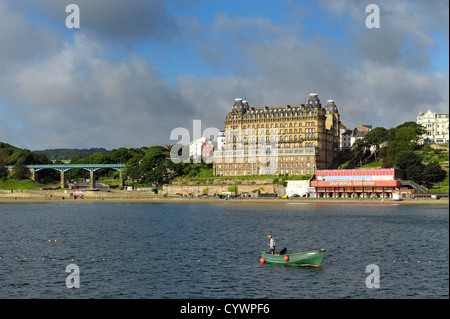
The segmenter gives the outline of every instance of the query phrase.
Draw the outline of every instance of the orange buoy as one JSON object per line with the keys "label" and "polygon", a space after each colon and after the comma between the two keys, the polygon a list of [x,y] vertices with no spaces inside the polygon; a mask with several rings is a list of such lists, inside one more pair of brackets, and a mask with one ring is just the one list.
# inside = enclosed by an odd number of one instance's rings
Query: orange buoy
{"label": "orange buoy", "polygon": [[285,256],[284,259],[285,261],[289,261],[289,256]]}
{"label": "orange buoy", "polygon": [[260,261],[261,264],[263,264],[267,261],[263,258],[261,258]]}

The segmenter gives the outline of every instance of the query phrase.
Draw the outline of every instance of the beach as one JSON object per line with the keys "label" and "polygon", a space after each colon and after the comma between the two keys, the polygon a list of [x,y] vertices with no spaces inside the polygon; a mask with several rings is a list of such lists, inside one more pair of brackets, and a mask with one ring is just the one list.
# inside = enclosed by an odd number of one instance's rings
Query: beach
{"label": "beach", "polygon": [[47,191],[40,192],[36,191],[31,193],[25,192],[2,194],[0,196],[0,203],[27,203],[50,202],[84,202],[88,203],[99,202],[112,202],[123,203],[127,202],[150,203],[178,203],[183,204],[190,203],[200,204],[198,203],[239,205],[252,204],[275,204],[279,205],[290,204],[327,204],[350,205],[356,204],[385,205],[449,205],[449,198],[444,198],[437,199],[427,198],[397,200],[387,199],[364,199],[360,198],[356,199],[348,198],[291,198],[285,199],[277,197],[273,198],[234,198],[226,199],[215,197],[194,197],[178,196],[166,197],[162,195],[156,195],[148,193],[128,192],[86,192],[86,197],[75,199],[71,196],[63,191],[53,191],[50,195]]}

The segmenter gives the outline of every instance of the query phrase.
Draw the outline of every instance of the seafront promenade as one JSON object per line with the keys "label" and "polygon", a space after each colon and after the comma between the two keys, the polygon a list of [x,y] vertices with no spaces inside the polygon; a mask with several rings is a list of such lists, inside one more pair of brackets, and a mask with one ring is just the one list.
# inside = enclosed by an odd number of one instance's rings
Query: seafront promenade
{"label": "seafront promenade", "polygon": [[109,192],[99,191],[84,191],[84,198],[74,198],[73,192],[61,190],[46,191],[36,190],[32,191],[16,191],[12,193],[0,193],[0,203],[19,203],[50,202],[54,201],[61,202],[161,202],[184,203],[221,203],[236,204],[259,203],[294,204],[319,204],[323,203],[330,204],[342,204],[346,205],[357,204],[375,204],[384,205],[388,204],[405,205],[422,205],[426,204],[439,205],[449,205],[449,198],[434,199],[432,198],[410,199],[405,199],[400,201],[396,201],[391,199],[384,199],[360,198],[356,199],[348,198],[291,198],[287,199],[278,197],[270,198],[236,198],[224,199],[212,196],[191,197],[185,196],[168,196],[155,194],[147,192],[113,191]]}

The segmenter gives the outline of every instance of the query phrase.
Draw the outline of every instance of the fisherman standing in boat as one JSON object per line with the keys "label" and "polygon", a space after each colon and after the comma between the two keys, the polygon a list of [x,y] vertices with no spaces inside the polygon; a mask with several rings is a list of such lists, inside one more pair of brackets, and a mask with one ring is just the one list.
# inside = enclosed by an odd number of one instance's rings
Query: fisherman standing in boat
{"label": "fisherman standing in boat", "polygon": [[273,256],[275,253],[275,242],[271,235],[268,235],[268,237],[270,241],[270,243],[268,245],[270,249],[270,252]]}

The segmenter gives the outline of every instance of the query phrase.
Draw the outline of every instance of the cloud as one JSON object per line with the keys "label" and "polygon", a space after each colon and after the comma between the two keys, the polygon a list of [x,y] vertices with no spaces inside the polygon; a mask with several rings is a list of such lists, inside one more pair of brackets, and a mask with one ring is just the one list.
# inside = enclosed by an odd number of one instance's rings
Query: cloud
{"label": "cloud", "polygon": [[61,46],[60,40],[53,34],[42,28],[36,28],[19,13],[9,7],[8,3],[4,1],[0,1],[0,64],[0,71],[4,72],[30,59],[39,59],[43,58]]}
{"label": "cloud", "polygon": [[[390,128],[406,121],[414,121],[417,114],[429,108],[436,112],[448,113],[448,70],[432,71],[429,61],[429,49],[434,46],[432,32],[440,29],[439,21],[448,22],[442,3],[431,1],[428,7],[420,2],[379,2],[382,9],[381,30],[365,29],[365,6],[356,1],[340,0],[324,3],[323,7],[342,25],[347,40],[345,46],[332,32],[305,34],[307,19],[293,19],[290,11],[288,21],[276,22],[264,16],[237,16],[218,11],[210,23],[191,16],[173,16],[162,1],[137,1],[122,2],[98,0],[92,10],[83,13],[94,1],[79,1],[82,17],[82,28],[70,36],[43,23],[25,18],[26,10],[20,9],[16,3],[27,6],[24,0],[19,0],[13,5],[0,0],[0,41],[9,45],[0,46],[0,140],[31,149],[66,147],[136,147],[170,143],[170,132],[177,127],[185,127],[192,133],[192,120],[202,119],[202,130],[210,127],[223,128],[226,114],[230,111],[236,96],[246,97],[251,106],[269,106],[306,103],[310,92],[317,91],[324,106],[331,93],[340,111],[342,122],[350,127],[365,124]],[[133,44],[141,41],[155,50],[174,59],[188,53],[194,55],[181,62],[193,61],[212,73],[208,76],[197,74],[194,66],[171,82],[164,80],[167,70],[150,59],[145,51],[122,50],[119,57],[111,58],[111,52],[128,41]],[[57,21],[66,16],[59,1],[39,0],[41,14]],[[178,44],[158,46],[162,42],[177,39],[190,50],[183,50]],[[174,4],[182,8],[188,2],[177,0]],[[414,21],[403,20],[409,12],[413,15]],[[150,22],[141,19],[149,14],[154,19]],[[29,1],[31,8],[39,2]],[[415,10],[423,10],[423,16]],[[285,1],[290,8],[293,3]]]}
{"label": "cloud", "polygon": [[[69,44],[42,62],[37,62],[8,77],[8,84],[0,90],[1,96],[5,97],[14,105],[23,107],[26,111],[20,113],[20,121],[27,124],[21,131],[35,147],[63,147],[70,145],[104,146],[109,147],[124,145],[133,146],[150,145],[166,139],[169,135],[171,127],[178,122],[173,115],[187,115],[192,113],[180,97],[175,88],[162,81],[157,68],[136,55],[131,55],[120,62],[112,62],[103,58],[105,49],[80,33],[76,36],[73,44]],[[6,110],[6,115],[17,114],[17,109]]]}
{"label": "cloud", "polygon": [[[167,8],[167,2],[163,0],[129,0],[125,1],[121,0],[79,0],[72,2],[79,6],[80,10],[80,19],[83,32],[97,37],[97,41],[100,39],[106,39],[114,43],[116,42],[128,45],[141,41],[170,41],[177,35],[178,31],[176,20],[172,15]],[[45,0],[16,0],[14,4],[17,8],[32,10],[38,12],[55,21],[62,26],[64,26],[66,17],[70,14],[65,11],[67,3],[63,1]]]}
{"label": "cloud", "polygon": [[[362,123],[377,126],[392,127],[406,121],[414,121],[419,111],[430,108],[437,112],[448,113],[448,70],[432,71],[429,59],[429,49],[434,46],[432,32],[440,31],[441,25],[430,20],[449,22],[441,2],[431,2],[426,6],[421,2],[381,2],[382,17],[382,28],[375,30],[365,28],[365,5],[355,1],[339,1],[327,9],[345,15],[344,19],[350,18],[345,30],[350,37],[349,46],[341,47],[339,38],[304,35],[302,26],[295,23],[279,25],[268,18],[231,16],[224,13],[216,16],[208,33],[201,33],[198,48],[201,56],[209,57],[208,62],[212,64],[226,63],[229,67],[235,70],[228,84],[222,83],[223,92],[241,93],[254,106],[306,103],[309,93],[315,90],[324,103],[332,93],[340,110],[342,122],[352,127]],[[212,80],[211,85],[204,84],[218,95],[222,92],[214,88],[216,80]],[[220,108],[230,110],[233,100],[229,99],[228,105]],[[422,16],[415,10],[426,12]]]}

